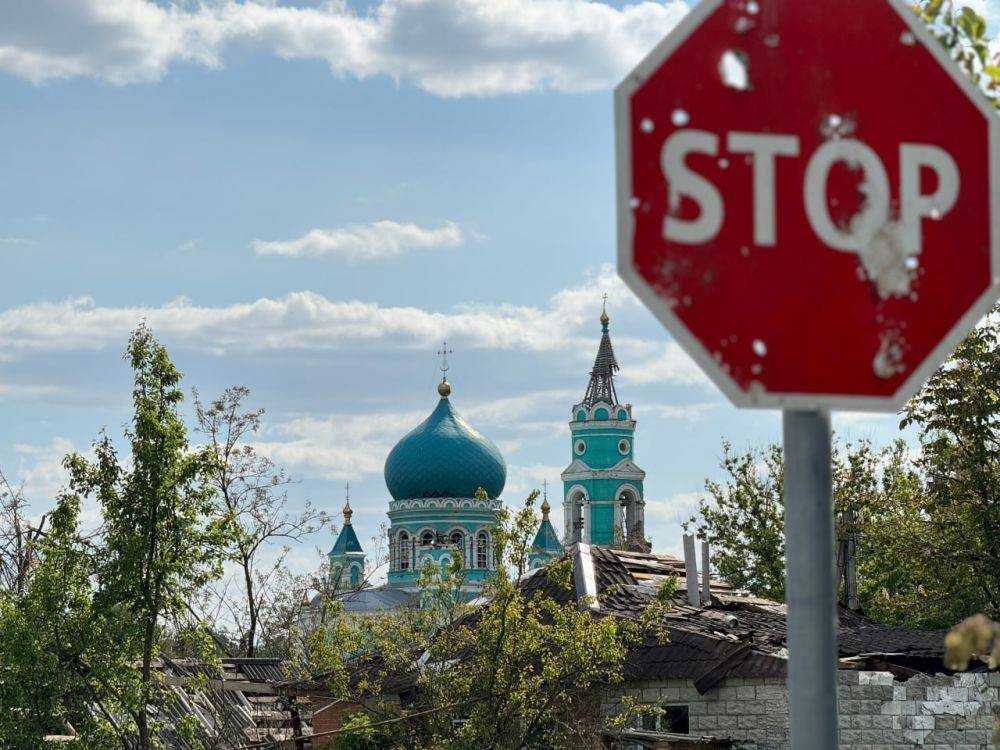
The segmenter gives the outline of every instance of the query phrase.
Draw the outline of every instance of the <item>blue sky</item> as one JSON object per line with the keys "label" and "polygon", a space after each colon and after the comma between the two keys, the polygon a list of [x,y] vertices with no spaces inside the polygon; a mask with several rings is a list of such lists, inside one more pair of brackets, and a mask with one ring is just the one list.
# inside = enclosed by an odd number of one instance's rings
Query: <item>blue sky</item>
{"label": "blue sky", "polygon": [[[37,510],[44,507],[64,480],[58,462],[68,450],[84,450],[104,425],[117,435],[128,417],[129,373],[120,356],[130,329],[144,317],[170,349],[191,386],[209,398],[231,384],[246,384],[268,415],[259,445],[298,479],[291,496],[338,512],[349,479],[362,540],[376,534],[388,502],[380,467],[393,443],[434,408],[439,341],[450,340],[455,407],[502,448],[509,465],[507,502],[515,502],[546,478],[552,486],[570,459],[569,408],[583,393],[599,337],[600,295],[608,293],[613,335],[622,367],[618,393],[636,406],[638,463],[647,470],[648,529],[658,550],[679,550],[679,521],[688,515],[706,477],[715,475],[723,437],[743,448],[780,437],[775,412],[740,412],[729,406],[614,275],[612,86],[687,10],[682,1],[604,4],[579,0],[375,0],[365,3],[188,2],[170,6],[142,0],[40,0],[0,4],[0,293],[0,467],[23,482]],[[836,422],[842,436],[887,442],[897,434],[893,415],[843,415]],[[333,538],[313,537],[293,552],[291,563],[305,570]],[[978,3],[996,37],[1000,3]]]}

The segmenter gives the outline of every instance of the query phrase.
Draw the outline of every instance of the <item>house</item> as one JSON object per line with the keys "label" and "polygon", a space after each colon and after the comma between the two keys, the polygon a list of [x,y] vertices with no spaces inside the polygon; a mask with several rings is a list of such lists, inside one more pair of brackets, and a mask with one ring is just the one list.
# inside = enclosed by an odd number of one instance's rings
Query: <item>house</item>
{"label": "house", "polygon": [[[623,683],[603,689],[598,700],[603,716],[618,714],[625,696],[662,709],[660,716],[647,716],[625,730],[605,733],[606,747],[700,750],[704,748],[749,748],[753,750],[783,750],[788,747],[786,608],[780,603],[748,595],[717,579],[706,581],[688,575],[692,566],[676,557],[577,543],[565,552],[573,559],[573,590],[549,582],[545,567],[528,572],[521,584],[526,595],[544,596],[590,609],[595,616],[638,618],[668,577],[679,582],[669,610],[663,616],[668,641],[652,633],[627,655]],[[856,611],[839,609],[839,673],[840,747],[846,750],[933,748],[987,749],[1000,706],[1000,673],[984,670],[952,675],[942,667],[945,631],[896,627],[875,623]],[[333,738],[346,715],[360,706],[330,701],[324,706],[314,700],[314,748]],[[390,689],[401,699],[417,686],[413,675],[400,675]],[[303,694],[320,688],[321,683],[301,684]]]}

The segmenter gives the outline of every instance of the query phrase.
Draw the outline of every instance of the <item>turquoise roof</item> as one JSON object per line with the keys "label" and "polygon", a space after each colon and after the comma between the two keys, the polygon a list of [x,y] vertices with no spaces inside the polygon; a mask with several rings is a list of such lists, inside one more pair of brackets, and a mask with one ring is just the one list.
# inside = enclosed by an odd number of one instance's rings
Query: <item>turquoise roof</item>
{"label": "turquoise roof", "polygon": [[435,497],[473,498],[478,488],[482,487],[491,499],[501,495],[506,479],[506,464],[498,449],[493,443],[470,426],[453,408],[448,398],[444,396],[428,418],[399,441],[387,457],[384,473],[387,488],[395,500]]}
{"label": "turquoise roof", "polygon": [[549,519],[547,517],[542,520],[535,537],[533,544],[533,548],[542,552],[561,552],[563,548],[553,527]]}
{"label": "turquoise roof", "polygon": [[330,554],[333,555],[339,555],[351,552],[364,552],[351,523],[345,523],[342,528],[340,533]]}

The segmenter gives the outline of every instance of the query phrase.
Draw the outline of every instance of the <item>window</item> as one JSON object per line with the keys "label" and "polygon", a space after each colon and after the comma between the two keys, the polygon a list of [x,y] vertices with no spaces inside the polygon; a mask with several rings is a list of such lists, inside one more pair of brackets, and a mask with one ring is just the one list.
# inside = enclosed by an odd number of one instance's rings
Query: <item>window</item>
{"label": "window", "polygon": [[630,450],[630,444],[628,440],[624,439],[619,442],[618,447],[619,452],[623,455],[627,455]]}
{"label": "window", "polygon": [[421,535],[421,546],[430,546],[434,544],[435,538],[435,534],[430,530],[424,530]]}
{"label": "window", "polygon": [[402,570],[407,570],[410,566],[410,561],[409,538],[408,534],[404,531],[399,534],[398,568]]}
{"label": "window", "polygon": [[574,447],[575,453],[578,455],[583,455],[586,450],[586,445],[585,441],[581,440],[577,440]]}
{"label": "window", "polygon": [[582,409],[577,412],[576,419],[578,421],[586,421],[586,412]]}
{"label": "window", "polygon": [[477,539],[476,562],[476,567],[481,568],[488,568],[488,552],[489,540],[488,535],[484,532],[479,532]]}
{"label": "window", "polygon": [[685,734],[689,733],[689,709],[687,705],[667,705],[661,707],[662,713],[644,715],[642,719],[642,729],[650,731],[658,731]]}
{"label": "window", "polygon": [[450,543],[455,546],[461,549],[463,545],[463,533],[459,530],[453,530],[450,535]]}
{"label": "window", "polygon": [[605,421],[610,418],[610,414],[608,409],[602,407],[594,410],[594,420],[599,421]]}
{"label": "window", "polygon": [[356,566],[352,566],[350,573],[350,584],[352,588],[357,588],[360,586],[361,578],[361,573],[360,568]]}
{"label": "window", "polygon": [[627,420],[627,412],[623,409],[619,409],[617,413],[617,419],[621,421],[623,421]]}

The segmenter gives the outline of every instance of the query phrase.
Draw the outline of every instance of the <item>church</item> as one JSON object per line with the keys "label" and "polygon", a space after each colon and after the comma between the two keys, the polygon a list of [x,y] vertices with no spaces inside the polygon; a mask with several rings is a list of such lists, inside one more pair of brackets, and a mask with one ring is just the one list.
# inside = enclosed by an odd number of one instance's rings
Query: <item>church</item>
{"label": "church", "polygon": [[[330,591],[335,591],[349,613],[362,613],[415,605],[422,573],[429,565],[442,572],[459,559],[463,567],[462,594],[469,599],[476,598],[498,563],[493,558],[491,533],[507,479],[507,465],[497,446],[462,418],[452,401],[452,388],[447,379],[447,348],[442,351],[442,379],[437,388],[439,401],[427,418],[397,442],[386,458],[384,476],[389,495],[388,566],[387,583],[376,588],[365,585],[366,555],[353,528],[349,495],[343,510],[343,525],[329,556]],[[565,546],[580,543],[621,546],[648,552],[644,531],[643,471],[634,463],[634,421],[631,404],[620,404],[613,379],[619,368],[612,345],[607,312],[602,308],[600,343],[583,399],[570,409],[570,463],[562,473]],[[551,509],[547,495],[541,505],[542,517],[528,560],[533,569],[563,554],[564,547],[549,517]],[[322,593],[304,600],[304,616],[319,609]]]}

